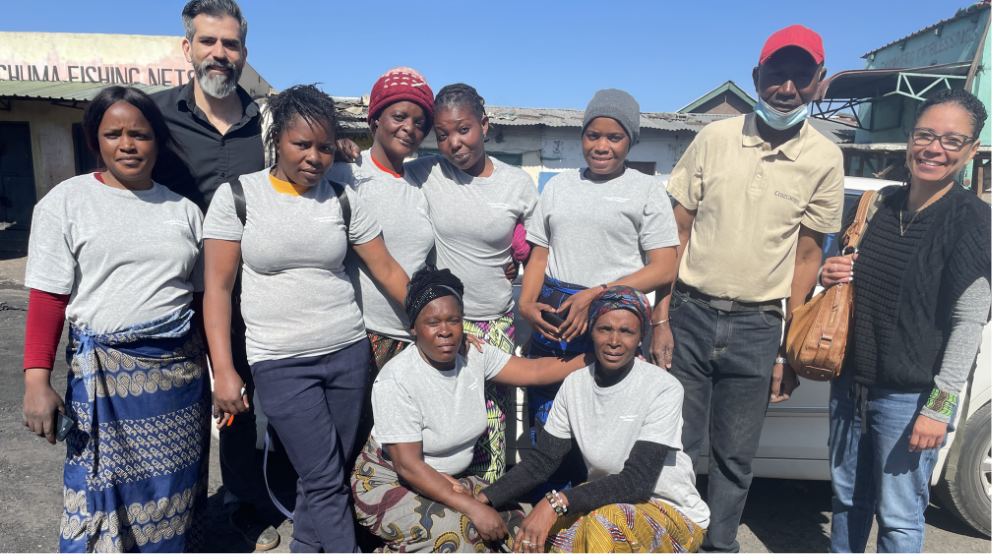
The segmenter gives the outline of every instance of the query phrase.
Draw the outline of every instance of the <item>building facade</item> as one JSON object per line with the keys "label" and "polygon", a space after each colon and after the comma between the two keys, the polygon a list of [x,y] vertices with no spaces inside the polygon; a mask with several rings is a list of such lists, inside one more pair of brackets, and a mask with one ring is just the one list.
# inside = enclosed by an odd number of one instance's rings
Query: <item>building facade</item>
{"label": "building facade", "polygon": [[[134,86],[151,93],[186,84],[193,78],[193,69],[185,59],[181,45],[183,37],[68,33],[30,33],[0,32],[0,245],[22,245],[26,238],[34,203],[64,179],[92,169],[92,159],[81,136],[82,113],[88,102],[109,85]],[[255,98],[271,94],[274,89],[247,63],[239,83]]]}
{"label": "building facade", "polygon": [[[916,109],[930,95],[942,89],[964,89],[974,93],[991,112],[991,57],[990,0],[985,0],[958,10],[953,16],[866,53],[865,69],[839,72],[823,82],[818,92],[818,105],[824,115],[846,110],[855,111],[858,126],[854,143],[846,148],[846,170],[849,175],[871,176],[901,179],[905,176],[906,145]],[[985,190],[989,189],[991,126],[986,125],[979,137],[980,151],[973,164],[963,171],[959,181],[966,187],[985,183]],[[977,194],[984,190],[976,186]]]}

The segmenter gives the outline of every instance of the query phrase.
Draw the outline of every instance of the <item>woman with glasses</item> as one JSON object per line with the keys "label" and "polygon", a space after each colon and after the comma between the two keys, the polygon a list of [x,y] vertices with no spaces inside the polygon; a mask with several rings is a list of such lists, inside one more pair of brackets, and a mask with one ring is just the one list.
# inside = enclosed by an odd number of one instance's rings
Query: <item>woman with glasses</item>
{"label": "woman with glasses", "polygon": [[[924,538],[924,512],[929,502],[928,483],[947,433],[952,429],[959,395],[973,365],[990,312],[991,232],[991,207],[956,183],[956,178],[976,154],[987,113],[979,99],[964,90],[946,90],[933,95],[919,107],[907,146],[908,185],[883,189],[854,261],[841,256],[828,259],[822,269],[821,283],[826,287],[851,281],[855,283],[853,321],[846,361],[841,376],[832,382],[829,443],[833,493],[832,552],[861,552],[865,549],[874,514],[879,524],[877,552],[921,552]],[[855,209],[848,214],[844,228],[852,225]]]}

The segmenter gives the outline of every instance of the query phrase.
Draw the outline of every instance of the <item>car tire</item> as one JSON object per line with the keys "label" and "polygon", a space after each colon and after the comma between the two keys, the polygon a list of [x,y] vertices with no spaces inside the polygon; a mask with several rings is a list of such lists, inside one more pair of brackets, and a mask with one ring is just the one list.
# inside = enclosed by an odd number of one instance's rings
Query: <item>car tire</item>
{"label": "car tire", "polygon": [[969,419],[959,438],[962,443],[954,478],[942,485],[946,504],[962,520],[987,537],[991,536],[991,499],[990,494],[991,478],[991,406],[989,402],[977,411]]}

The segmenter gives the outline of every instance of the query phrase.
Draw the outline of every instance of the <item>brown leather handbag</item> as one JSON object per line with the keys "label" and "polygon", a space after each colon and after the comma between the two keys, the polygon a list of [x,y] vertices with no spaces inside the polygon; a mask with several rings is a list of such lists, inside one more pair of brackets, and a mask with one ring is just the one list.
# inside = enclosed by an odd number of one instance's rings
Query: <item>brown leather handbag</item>
{"label": "brown leather handbag", "polygon": [[[845,357],[853,303],[853,284],[849,282],[827,288],[804,305],[793,312],[791,324],[787,337],[787,361],[799,377],[816,381],[829,381],[840,374]],[[881,197],[876,191],[867,191],[861,198],[855,220],[842,237],[843,255],[850,259],[856,252],[869,220],[878,207]]]}

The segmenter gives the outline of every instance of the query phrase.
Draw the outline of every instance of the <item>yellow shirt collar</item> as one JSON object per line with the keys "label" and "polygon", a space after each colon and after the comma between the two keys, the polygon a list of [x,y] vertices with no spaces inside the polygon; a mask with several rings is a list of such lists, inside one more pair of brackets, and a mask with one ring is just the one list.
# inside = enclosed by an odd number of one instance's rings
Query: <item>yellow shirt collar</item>
{"label": "yellow shirt collar", "polygon": [[278,193],[293,196],[300,196],[308,191],[311,187],[298,185],[285,181],[279,179],[270,174],[269,177],[271,183],[273,187]]}

